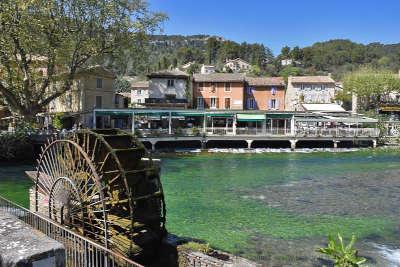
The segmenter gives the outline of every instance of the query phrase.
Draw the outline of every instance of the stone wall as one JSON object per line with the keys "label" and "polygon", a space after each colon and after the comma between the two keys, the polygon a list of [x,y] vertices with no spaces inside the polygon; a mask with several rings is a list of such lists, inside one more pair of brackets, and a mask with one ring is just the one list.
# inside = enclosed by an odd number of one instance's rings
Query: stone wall
{"label": "stone wall", "polygon": [[1,210],[0,211],[0,266],[18,266],[57,267],[61,267],[65,266],[65,250],[62,244],[48,237],[44,234],[32,228],[28,225],[14,216]]}

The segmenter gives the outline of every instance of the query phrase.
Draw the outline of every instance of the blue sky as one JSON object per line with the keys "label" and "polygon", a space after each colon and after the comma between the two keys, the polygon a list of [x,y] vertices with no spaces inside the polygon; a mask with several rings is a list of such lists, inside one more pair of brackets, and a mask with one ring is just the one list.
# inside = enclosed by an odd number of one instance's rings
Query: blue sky
{"label": "blue sky", "polygon": [[340,38],[348,39],[362,43],[378,42],[385,43],[400,43],[400,0],[329,0],[276,0],[272,1],[266,0],[244,0],[240,1],[228,0],[148,0],[151,10],[166,12],[170,19],[163,24],[164,34],[180,34],[184,35],[203,34],[218,35],[237,42],[259,42],[271,48],[274,54],[278,54],[282,46],[287,45],[292,47],[298,45],[302,47],[310,45],[314,42]]}

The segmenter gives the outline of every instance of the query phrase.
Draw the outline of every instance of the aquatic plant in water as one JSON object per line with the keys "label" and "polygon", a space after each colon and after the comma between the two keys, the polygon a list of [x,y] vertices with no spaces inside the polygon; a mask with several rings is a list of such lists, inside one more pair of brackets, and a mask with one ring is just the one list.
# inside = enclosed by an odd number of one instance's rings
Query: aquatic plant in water
{"label": "aquatic plant in water", "polygon": [[353,234],[349,244],[345,245],[342,236],[338,233],[337,235],[338,239],[336,240],[331,236],[328,237],[329,240],[327,248],[319,248],[317,251],[324,254],[330,256],[334,261],[334,266],[343,267],[354,267],[363,266],[363,263],[365,263],[366,259],[357,255],[358,251],[352,247],[355,245],[356,238]]}

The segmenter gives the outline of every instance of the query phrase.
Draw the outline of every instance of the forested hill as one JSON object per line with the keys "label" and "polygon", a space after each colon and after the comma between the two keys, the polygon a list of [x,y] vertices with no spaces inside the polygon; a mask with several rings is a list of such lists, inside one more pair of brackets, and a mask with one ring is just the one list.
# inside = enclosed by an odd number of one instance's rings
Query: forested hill
{"label": "forested hill", "polygon": [[[253,74],[258,75],[278,76],[299,75],[312,75],[332,73],[336,78],[340,79],[344,73],[357,69],[362,66],[389,69],[397,72],[400,68],[400,44],[387,44],[373,43],[365,45],[346,40],[333,40],[315,43],[311,46],[302,48],[296,47],[283,47],[280,54],[274,56],[269,48],[261,44],[239,43],[216,36],[200,35],[183,36],[179,35],[153,35],[148,37],[147,47],[139,52],[146,52],[130,64],[125,73],[132,75],[144,74],[151,71],[181,66],[189,62],[197,63],[191,71],[195,71],[202,64],[212,64],[221,69],[226,59],[241,58],[253,65]],[[288,66],[281,66],[281,59],[292,59],[293,64]]]}
{"label": "forested hill", "polygon": [[262,66],[269,60],[274,59],[270,49],[261,44],[237,43],[217,36],[201,35],[182,36],[180,35],[154,35],[149,37],[149,59],[153,69],[158,68],[163,69],[169,66],[179,66],[193,61],[199,64],[213,64],[221,68],[225,60],[239,57],[249,62],[254,65]]}
{"label": "forested hill", "polygon": [[297,47],[290,49],[286,47],[282,49],[282,54],[278,57],[283,58],[287,57],[292,59],[298,61],[302,71],[309,73],[324,71],[333,73],[337,76],[341,76],[345,73],[360,67],[361,66],[368,66],[376,68],[380,68],[389,69],[397,72],[400,68],[400,44],[390,44],[386,45],[379,43],[372,43],[367,45],[355,43],[349,40],[331,40],[329,41],[316,43],[311,46],[300,49]]}

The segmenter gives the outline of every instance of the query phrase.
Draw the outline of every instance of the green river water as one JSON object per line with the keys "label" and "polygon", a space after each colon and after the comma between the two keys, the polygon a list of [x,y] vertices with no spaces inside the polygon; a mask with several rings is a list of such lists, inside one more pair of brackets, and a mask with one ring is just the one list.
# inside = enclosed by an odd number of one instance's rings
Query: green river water
{"label": "green river water", "polygon": [[[377,149],[352,152],[278,153],[246,154],[212,153],[172,155],[162,155],[162,180],[166,197],[167,209],[167,225],[168,231],[179,236],[192,238],[208,242],[211,246],[243,256],[271,266],[320,266],[325,263],[324,258],[314,250],[326,244],[327,235],[341,232],[346,238],[354,234],[359,238],[356,245],[362,256],[366,257],[370,266],[400,266],[400,152],[396,150]],[[33,168],[28,165],[2,165],[0,169],[0,194],[28,206],[27,191],[31,184],[24,174],[24,170]]]}

